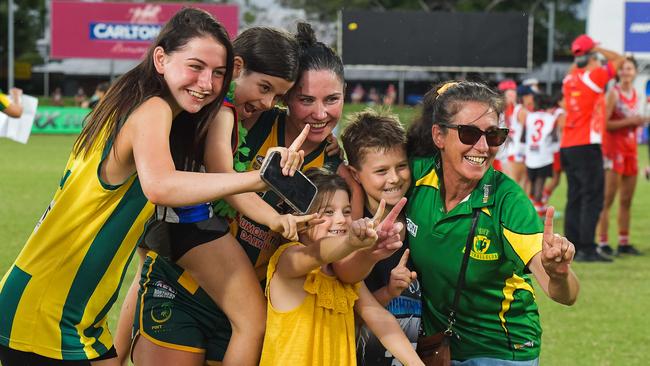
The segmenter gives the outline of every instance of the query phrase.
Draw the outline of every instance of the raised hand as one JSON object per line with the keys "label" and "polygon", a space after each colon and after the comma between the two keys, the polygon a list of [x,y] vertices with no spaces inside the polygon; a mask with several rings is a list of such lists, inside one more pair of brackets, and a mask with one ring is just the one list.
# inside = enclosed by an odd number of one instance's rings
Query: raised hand
{"label": "raised hand", "polygon": [[282,168],[283,175],[293,176],[296,171],[300,169],[304,161],[304,151],[299,149],[300,148],[308,136],[310,129],[310,125],[307,124],[295,140],[291,144],[288,148],[282,147],[274,147],[267,150],[267,156],[269,156],[272,151],[278,151],[281,155],[280,165]]}
{"label": "raised hand", "polygon": [[[390,236],[395,230],[395,225],[403,225],[398,222],[396,222],[402,209],[404,208],[407,202],[407,197],[402,197],[398,203],[394,205],[389,213],[384,220],[380,223],[378,229],[381,240],[383,236]],[[382,201],[385,208],[385,203],[383,199]],[[382,216],[383,214],[384,207],[382,208]],[[381,216],[374,216],[381,219]],[[401,226],[399,230],[401,232]],[[380,206],[381,208],[381,202]]]}
{"label": "raised hand", "polygon": [[390,296],[394,298],[399,296],[405,289],[409,287],[412,282],[417,278],[417,273],[408,269],[406,265],[409,257],[410,250],[406,249],[403,254],[397,266],[391,270],[390,278],[389,282],[387,286],[387,290]]}
{"label": "raised hand", "polygon": [[343,152],[339,145],[338,141],[336,137],[332,132],[326,139],[328,143],[325,148],[325,151],[328,156],[336,156],[338,155],[342,160],[343,158]]}
{"label": "raised hand", "polygon": [[551,205],[547,210],[544,225],[541,262],[544,269],[550,278],[567,277],[570,271],[570,265],[575,254],[575,247],[569,240],[562,236],[553,232],[553,221],[554,209]]}
{"label": "raised hand", "polygon": [[[404,225],[400,222],[396,222],[402,209],[406,204],[407,200],[404,196],[392,209],[379,225],[377,230],[378,238],[376,245],[371,250],[370,255],[376,260],[381,260],[389,257],[403,245],[400,235]],[[382,200],[377,211],[383,215],[385,204],[386,203]],[[374,215],[377,220],[381,219],[381,215]]]}
{"label": "raised hand", "polygon": [[377,235],[375,221],[369,218],[362,218],[352,222],[350,225],[348,237],[348,243],[353,247],[360,249],[367,248],[373,246],[377,240]]}
{"label": "raised hand", "polygon": [[20,101],[20,99],[23,93],[22,89],[16,88],[11,88],[9,92],[12,97],[14,103],[19,103]]}

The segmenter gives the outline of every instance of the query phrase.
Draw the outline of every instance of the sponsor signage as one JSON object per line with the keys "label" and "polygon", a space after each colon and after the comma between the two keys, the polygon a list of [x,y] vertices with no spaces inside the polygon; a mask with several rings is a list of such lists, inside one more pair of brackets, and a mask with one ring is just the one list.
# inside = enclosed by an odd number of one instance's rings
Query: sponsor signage
{"label": "sponsor signage", "polygon": [[625,37],[624,48],[624,52],[650,52],[650,2],[626,2],[625,7],[625,28],[624,39]]}
{"label": "sponsor signage", "polygon": [[52,5],[51,18],[51,57],[56,59],[63,58],[98,58],[121,59],[139,59],[146,51],[150,43],[156,38],[162,27],[174,14],[185,6],[200,8],[209,12],[224,26],[232,38],[238,33],[238,6],[232,5],[193,3],[125,3],[66,1],[53,0]]}
{"label": "sponsor signage", "polygon": [[71,107],[40,106],[36,109],[36,113],[31,131],[34,134],[77,134],[81,132],[84,119],[91,110],[87,108]]}

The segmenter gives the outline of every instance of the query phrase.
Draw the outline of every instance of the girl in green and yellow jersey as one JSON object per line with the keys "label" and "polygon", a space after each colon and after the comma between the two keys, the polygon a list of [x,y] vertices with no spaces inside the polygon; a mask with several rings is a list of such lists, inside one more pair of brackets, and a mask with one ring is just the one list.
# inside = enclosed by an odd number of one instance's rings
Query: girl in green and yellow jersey
{"label": "girl in green and yellow jersey", "polygon": [[105,317],[116,298],[127,266],[147,219],[153,214],[153,204],[175,207],[208,202],[231,194],[266,189],[257,172],[234,174],[213,174],[176,171],[173,156],[185,156],[187,162],[201,163],[206,124],[219,110],[231,79],[233,67],[232,47],[225,29],[205,11],[188,8],[180,11],[163,27],[140,64],[120,78],[89,116],[85,127],[75,144],[54,198],[18,257],[0,283],[0,360],[4,366],[30,365],[88,365],[102,359],[115,358],[115,353]]}

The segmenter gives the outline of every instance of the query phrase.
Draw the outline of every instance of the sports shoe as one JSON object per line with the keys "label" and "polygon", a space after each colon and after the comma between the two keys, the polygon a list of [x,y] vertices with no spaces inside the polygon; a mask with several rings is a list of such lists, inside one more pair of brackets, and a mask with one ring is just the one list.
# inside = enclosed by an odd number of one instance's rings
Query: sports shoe
{"label": "sports shoe", "polygon": [[597,247],[596,250],[598,253],[599,254],[607,256],[611,256],[610,257],[614,255],[614,251],[612,247],[610,245],[606,244],[602,244]]}
{"label": "sports shoe", "polygon": [[623,254],[636,256],[643,255],[643,253],[641,252],[632,245],[628,244],[629,245],[619,245],[616,254],[619,255]]}
{"label": "sports shoe", "polygon": [[613,262],[613,259],[600,254],[594,249],[589,249],[585,250],[581,250],[577,252],[574,257],[574,261],[579,262]]}
{"label": "sports shoe", "polygon": [[647,166],[645,169],[645,176],[646,180],[650,180],[650,166]]}

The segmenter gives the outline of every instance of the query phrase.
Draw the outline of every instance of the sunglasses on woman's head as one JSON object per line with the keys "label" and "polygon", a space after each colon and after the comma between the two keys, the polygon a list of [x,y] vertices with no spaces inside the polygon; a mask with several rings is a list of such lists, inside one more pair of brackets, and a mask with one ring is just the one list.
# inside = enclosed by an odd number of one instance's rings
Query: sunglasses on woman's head
{"label": "sunglasses on woman's head", "polygon": [[470,145],[476,144],[483,135],[485,135],[488,146],[494,147],[502,145],[506,140],[508,136],[509,130],[508,128],[502,128],[492,127],[485,131],[484,131],[477,127],[472,125],[461,125],[442,123],[438,123],[441,126],[458,130],[458,135],[460,140],[463,144]]}

